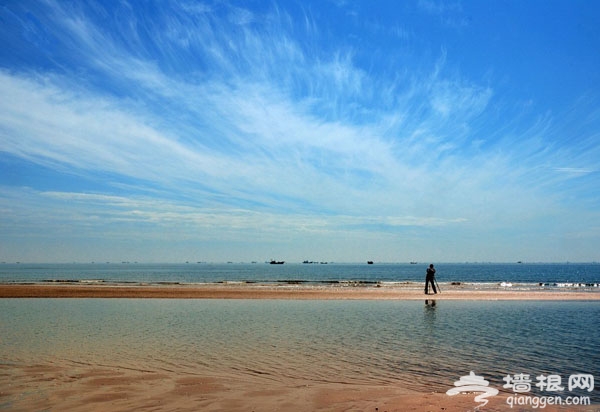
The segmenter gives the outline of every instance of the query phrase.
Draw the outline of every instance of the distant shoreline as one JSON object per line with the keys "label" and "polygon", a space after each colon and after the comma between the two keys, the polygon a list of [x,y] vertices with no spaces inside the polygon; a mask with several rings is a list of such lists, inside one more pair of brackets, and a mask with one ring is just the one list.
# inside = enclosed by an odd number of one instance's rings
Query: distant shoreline
{"label": "distant shoreline", "polygon": [[444,300],[600,300],[600,292],[599,288],[579,289],[513,289],[465,287],[461,285],[442,285],[442,292],[435,295],[425,295],[422,288],[415,283],[410,287],[402,286],[360,285],[346,284],[342,286],[336,285],[304,285],[242,284],[238,283],[224,284],[183,285],[181,284],[141,285],[69,284],[0,284],[0,298],[152,298],[175,299],[256,299],[339,300],[423,300],[427,299]]}

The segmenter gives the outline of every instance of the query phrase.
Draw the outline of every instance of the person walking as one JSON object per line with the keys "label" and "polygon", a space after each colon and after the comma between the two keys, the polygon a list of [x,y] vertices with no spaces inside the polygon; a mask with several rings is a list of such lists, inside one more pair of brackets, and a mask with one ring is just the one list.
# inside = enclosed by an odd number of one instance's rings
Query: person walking
{"label": "person walking", "polygon": [[429,294],[429,283],[431,283],[431,286],[435,295],[437,292],[435,284],[435,272],[436,272],[433,264],[430,264],[426,272],[425,294]]}

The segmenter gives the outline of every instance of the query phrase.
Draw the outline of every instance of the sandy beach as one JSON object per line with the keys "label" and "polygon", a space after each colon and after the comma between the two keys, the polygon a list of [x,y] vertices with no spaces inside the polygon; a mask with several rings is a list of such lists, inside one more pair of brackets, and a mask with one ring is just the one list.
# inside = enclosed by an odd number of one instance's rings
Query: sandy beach
{"label": "sandy beach", "polygon": [[480,288],[446,285],[441,293],[425,295],[421,288],[401,286],[329,286],[242,284],[168,285],[139,285],[63,284],[0,284],[0,298],[162,298],[185,299],[351,299],[362,300],[366,299],[383,300],[387,299],[410,300],[434,299],[439,300],[600,300],[600,291],[596,288],[587,290],[543,289],[502,289],[487,287]]}
{"label": "sandy beach", "polygon": [[[474,401],[475,394],[462,394],[449,396],[441,392],[418,393],[392,386],[351,385],[326,383],[322,384],[309,383],[305,385],[278,383],[262,377],[249,377],[242,380],[238,377],[189,375],[166,371],[159,372],[118,368],[88,368],[84,365],[34,365],[23,367],[0,365],[0,409],[13,410],[124,411],[146,410],[169,411],[283,411],[298,412],[325,411],[340,412],[344,411],[395,412],[473,411],[480,404]],[[509,394],[502,393],[489,399],[489,403],[477,410],[483,411],[536,410],[523,407],[510,408],[506,401]],[[596,405],[577,407],[555,406],[547,405],[544,411],[599,411],[600,406]]]}
{"label": "sandy beach", "polygon": [[[452,397],[440,392],[418,393],[391,386],[349,385],[339,384],[312,384],[293,386],[277,383],[258,377],[241,380],[235,377],[186,375],[168,372],[161,373],[139,370],[107,368],[86,369],[84,365],[65,367],[57,365],[35,365],[24,367],[0,366],[0,381],[3,385],[0,394],[0,406],[8,410],[130,411],[138,410],[223,411],[371,411],[376,412],[391,411],[473,411],[479,404],[474,401],[474,394],[461,394]],[[501,394],[491,399],[480,411],[502,411],[511,410],[506,402],[507,394]],[[567,407],[547,406],[544,411],[598,411],[598,404],[584,407]]]}
{"label": "sandy beach", "polygon": [[[431,392],[410,390],[400,383],[360,384],[344,381],[291,378],[285,373],[274,375],[262,372],[240,371],[225,367],[205,370],[174,365],[165,368],[147,367],[145,362],[124,364],[112,361],[104,354],[92,363],[75,357],[54,356],[38,361],[9,357],[0,362],[0,410],[15,411],[43,410],[98,411],[133,411],[138,410],[177,411],[370,411],[374,412],[393,411],[474,411],[479,404],[473,400],[476,394],[470,393],[448,396],[442,388]],[[481,290],[460,285],[444,285],[442,293],[425,296],[421,288],[410,285],[328,286],[272,284],[139,285],[52,283],[48,284],[0,284],[0,298],[129,298],[194,299],[381,300],[476,300],[480,301],[515,300],[600,300],[600,293],[595,290],[500,290],[494,287],[485,287]],[[478,411],[537,410],[530,407],[509,407],[507,400],[513,393],[501,392]],[[545,406],[544,411],[600,411],[600,405],[588,406]],[[448,380],[447,390],[453,382]]]}

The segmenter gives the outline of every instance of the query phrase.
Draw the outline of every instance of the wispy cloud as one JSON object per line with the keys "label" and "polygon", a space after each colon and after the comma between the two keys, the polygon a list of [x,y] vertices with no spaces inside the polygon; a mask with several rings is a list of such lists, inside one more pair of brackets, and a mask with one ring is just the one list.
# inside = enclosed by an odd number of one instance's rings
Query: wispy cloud
{"label": "wispy cloud", "polygon": [[[104,7],[47,2],[40,18],[59,48],[49,70],[4,68],[0,70],[0,95],[11,97],[0,101],[0,151],[33,163],[90,178],[111,174],[115,190],[127,186],[128,197],[89,189],[78,192],[29,188],[24,195],[39,224],[56,219],[100,232],[103,224],[139,225],[142,232],[151,227],[170,227],[170,232],[201,233],[207,238],[235,232],[316,234],[340,237],[339,233],[387,234],[410,228],[463,228],[516,226],[541,214],[555,216],[572,195],[597,187],[593,183],[567,184],[597,172],[599,116],[591,114],[582,125],[578,112],[589,111],[589,101],[570,109],[571,116],[550,113],[533,117],[512,107],[497,93],[492,82],[471,79],[450,68],[445,49],[423,70],[422,65],[400,71],[379,71],[365,65],[360,53],[349,43],[319,48],[310,46],[323,43],[325,35],[306,11],[300,20],[281,7],[253,10],[227,5],[175,2],[155,4],[159,12],[123,8],[119,19]],[[462,10],[428,1],[418,3],[427,13],[460,15]],[[32,199],[44,199],[56,206],[45,215]],[[21,225],[28,220],[27,212],[13,208],[9,212]],[[576,142],[561,136],[575,126],[580,136]]]}
{"label": "wispy cloud", "polygon": [[438,17],[443,24],[449,27],[456,28],[465,27],[468,23],[468,19],[464,15],[462,6],[460,2],[443,1],[435,0],[419,0],[418,3],[419,8],[424,11]]}
{"label": "wispy cloud", "polygon": [[588,169],[573,167],[556,167],[554,170],[561,173],[565,173],[569,175],[584,175],[597,172],[597,170]]}

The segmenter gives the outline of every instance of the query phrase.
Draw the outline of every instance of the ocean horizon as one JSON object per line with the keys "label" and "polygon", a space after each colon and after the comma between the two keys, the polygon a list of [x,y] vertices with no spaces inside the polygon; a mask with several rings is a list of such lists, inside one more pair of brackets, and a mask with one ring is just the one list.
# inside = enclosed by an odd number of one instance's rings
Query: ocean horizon
{"label": "ocean horizon", "polygon": [[[265,263],[124,263],[48,263],[6,263],[0,264],[0,283],[88,282],[107,283],[138,283],[151,284],[172,283],[187,284],[233,282],[260,283],[341,283],[351,281],[367,285],[377,283],[423,282],[427,264],[414,263],[304,263],[269,264]],[[436,263],[436,278],[439,283],[509,283],[517,285],[532,285],[584,287],[596,287],[600,282],[600,263]]]}

